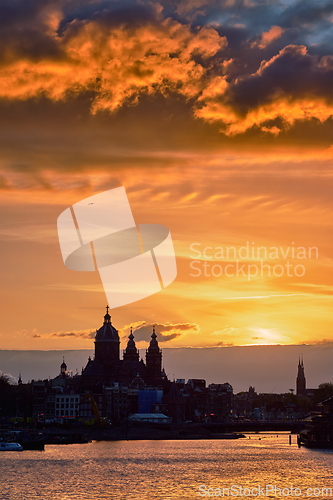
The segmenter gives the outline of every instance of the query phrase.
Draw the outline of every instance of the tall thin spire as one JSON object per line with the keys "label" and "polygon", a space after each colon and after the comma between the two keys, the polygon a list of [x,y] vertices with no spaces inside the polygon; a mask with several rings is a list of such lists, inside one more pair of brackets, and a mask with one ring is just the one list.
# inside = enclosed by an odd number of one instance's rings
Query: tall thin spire
{"label": "tall thin spire", "polygon": [[160,384],[163,378],[162,376],[162,372],[161,368],[162,364],[162,353],[159,347],[155,330],[155,323],[153,326],[153,332],[151,336],[151,340],[148,348],[146,352],[147,381],[146,382],[154,386]]}
{"label": "tall thin spire", "polygon": [[299,360],[298,371],[296,381],[296,391],[297,395],[306,395],[306,380],[304,370],[303,355],[299,356]]}

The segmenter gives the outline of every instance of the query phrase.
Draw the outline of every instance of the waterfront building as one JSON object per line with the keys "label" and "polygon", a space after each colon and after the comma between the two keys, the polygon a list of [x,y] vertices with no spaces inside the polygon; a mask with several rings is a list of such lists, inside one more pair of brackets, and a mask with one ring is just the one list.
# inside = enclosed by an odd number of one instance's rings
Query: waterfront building
{"label": "waterfront building", "polygon": [[226,418],[229,416],[232,408],[233,388],[229,383],[219,384],[215,384],[213,383],[208,386],[209,399],[208,400],[208,413],[211,417],[213,419],[221,417]]}
{"label": "waterfront building", "polygon": [[118,330],[113,326],[107,306],[102,326],[96,332],[94,341],[95,353],[93,359],[89,357],[85,367],[80,375],[71,376],[64,359],[60,367],[60,375],[50,380],[33,382],[34,416],[44,415],[44,419],[61,418],[72,419],[76,417],[83,421],[107,419],[114,423],[121,422],[131,414],[142,413],[165,413],[175,422],[212,418],[217,419],[226,419],[230,413],[232,400],[232,388],[230,384],[211,384],[208,388],[204,379],[191,379],[185,384],[184,378],[171,383],[168,379],[162,366],[162,351],[159,346],[154,325],[150,342],[145,354],[145,362],[139,355],[132,328],[121,360],[120,357],[120,340]]}
{"label": "waterfront building", "polygon": [[76,412],[77,406],[80,401],[80,394],[66,391],[65,393],[63,392],[56,394],[54,398],[55,404],[55,417],[66,418],[70,418],[72,419],[76,417]]}
{"label": "waterfront building", "polygon": [[153,405],[160,404],[162,403],[163,394],[163,390],[159,389],[144,388],[138,391],[138,413],[152,413],[152,409]]}

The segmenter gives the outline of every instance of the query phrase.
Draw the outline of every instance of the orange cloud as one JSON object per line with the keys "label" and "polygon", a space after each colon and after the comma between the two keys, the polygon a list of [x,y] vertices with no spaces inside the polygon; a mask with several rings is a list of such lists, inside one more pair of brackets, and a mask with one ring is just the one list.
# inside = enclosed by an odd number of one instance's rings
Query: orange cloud
{"label": "orange cloud", "polygon": [[[9,42],[6,48],[0,71],[0,98],[10,100],[23,100],[38,96],[45,96],[54,101],[65,100],[72,94],[90,92],[92,96],[90,109],[92,113],[103,111],[114,112],[125,104],[138,104],[140,96],[159,93],[166,96],[172,92],[194,101],[194,116],[209,122],[223,122],[221,131],[230,136],[243,133],[255,126],[272,135],[278,135],[278,128],[275,123],[266,123],[279,118],[287,128],[298,120],[302,121],[314,118],[322,122],[332,116],[331,91],[332,69],[333,64],[330,56],[319,57],[308,54],[305,46],[289,45],[268,61],[263,60],[258,70],[252,74],[237,75],[237,63],[234,57],[224,58],[218,53],[227,47],[227,39],[211,26],[193,27],[170,18],[163,19],[161,6],[154,5],[152,17],[138,24],[114,24],[96,19],[83,21],[76,19],[67,24],[60,36],[55,30],[61,18],[61,12],[46,8],[43,17],[47,39],[52,42],[52,50],[36,57],[19,54]],[[274,26],[251,45],[253,49],[263,48],[282,35],[284,30],[278,26]]]}
{"label": "orange cloud", "polygon": [[282,130],[275,126],[271,127],[268,127],[262,126],[261,129],[264,132],[269,133],[273,135],[278,135],[281,131]]}
{"label": "orange cloud", "polygon": [[252,47],[258,47],[259,49],[263,49],[265,48],[271,43],[275,40],[279,39],[281,36],[285,31],[284,29],[278,26],[273,26],[269,31],[262,33],[261,37],[259,39],[252,43]]}
{"label": "orange cloud", "polygon": [[[242,133],[256,125],[260,125],[278,118],[282,118],[285,124],[290,126],[294,124],[296,120],[307,120],[315,117],[322,123],[333,115],[333,105],[328,105],[324,99],[301,99],[293,101],[289,98],[280,98],[268,104],[261,105],[256,109],[248,111],[244,117],[239,115],[231,106],[222,103],[214,102],[207,103],[204,107],[196,111],[196,116],[210,122],[220,121],[227,125],[224,131],[227,135],[233,135]],[[268,127],[261,127],[261,130],[277,134],[279,129],[275,126],[268,130]]]}
{"label": "orange cloud", "polygon": [[204,59],[211,57],[219,50],[227,45],[226,38],[220,36],[216,30],[210,27],[204,27],[193,32],[189,26],[170,19],[160,19],[156,24],[151,23],[132,28],[122,26],[109,28],[95,21],[73,21],[62,36],[56,40],[63,57],[33,61],[26,58],[14,59],[3,66],[0,72],[0,97],[10,99],[25,99],[42,94],[53,100],[65,99],[69,93],[91,90],[95,92],[96,97],[92,105],[92,111],[105,110],[114,111],[128,100],[136,100],[139,93],[153,93],[158,91],[163,93],[167,90],[174,90],[188,98],[197,95],[203,87],[202,79],[206,71],[202,65],[193,59],[198,55]]}

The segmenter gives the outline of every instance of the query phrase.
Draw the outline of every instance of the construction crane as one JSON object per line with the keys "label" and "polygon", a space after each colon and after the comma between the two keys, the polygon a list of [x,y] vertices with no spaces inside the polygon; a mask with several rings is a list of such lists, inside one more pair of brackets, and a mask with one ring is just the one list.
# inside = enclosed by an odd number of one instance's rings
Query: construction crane
{"label": "construction crane", "polygon": [[99,412],[98,407],[94,398],[92,394],[89,393],[85,395],[81,401],[81,402],[76,405],[76,412],[78,412],[79,406],[80,406],[88,400],[90,400],[92,410],[94,414],[95,420],[98,425],[101,425],[101,420]]}

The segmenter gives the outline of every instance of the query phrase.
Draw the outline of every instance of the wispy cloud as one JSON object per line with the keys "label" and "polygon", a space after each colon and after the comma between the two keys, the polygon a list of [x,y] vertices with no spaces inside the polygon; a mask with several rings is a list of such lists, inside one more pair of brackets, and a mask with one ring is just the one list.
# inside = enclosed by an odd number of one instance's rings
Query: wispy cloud
{"label": "wispy cloud", "polygon": [[71,338],[89,339],[87,340],[92,339],[94,338],[96,334],[96,330],[91,329],[88,329],[84,330],[79,330],[61,331],[39,334],[41,333],[36,333],[31,337],[34,338],[68,338],[73,337]]}
{"label": "wispy cloud", "polygon": [[144,342],[149,342],[152,334],[153,326],[155,326],[155,331],[157,335],[157,340],[160,342],[164,342],[173,340],[182,336],[188,333],[198,333],[200,329],[198,324],[192,323],[177,323],[173,324],[165,323],[166,324],[160,323],[150,324],[146,322],[141,322],[141,325],[133,330],[133,334],[137,342],[146,341]]}
{"label": "wispy cloud", "polygon": [[219,297],[219,300],[244,300],[251,299],[249,300],[256,299],[268,299],[276,297],[280,297],[299,296],[305,296],[309,295],[304,293],[300,294],[295,294],[281,294],[261,295],[254,295],[234,297]]}

